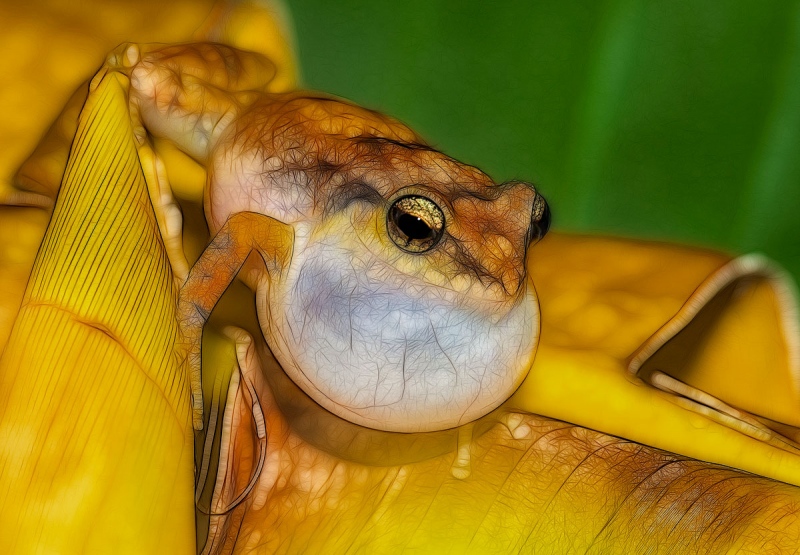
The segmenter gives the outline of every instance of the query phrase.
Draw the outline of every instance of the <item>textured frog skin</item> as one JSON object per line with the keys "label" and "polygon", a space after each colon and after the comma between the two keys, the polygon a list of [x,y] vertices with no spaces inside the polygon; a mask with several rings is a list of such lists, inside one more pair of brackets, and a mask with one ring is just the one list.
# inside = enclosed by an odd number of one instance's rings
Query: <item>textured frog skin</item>
{"label": "textured frog skin", "polygon": [[[291,227],[292,253],[278,265],[255,243],[264,264],[246,269],[246,280],[258,293],[261,330],[286,372],[319,404],[348,420],[377,429],[409,432],[443,429],[469,422],[493,410],[516,390],[533,362],[539,329],[536,295],[525,274],[527,248],[547,231],[549,214],[545,201],[529,183],[495,184],[486,174],[434,150],[404,124],[338,99],[310,93],[268,94],[262,90],[273,74],[271,64],[261,56],[219,45],[203,43],[162,48],[125,45],[110,57],[109,69],[130,75],[132,108],[148,133],[168,139],[210,167],[204,200],[209,227],[222,235],[204,256],[212,261],[190,275],[184,299],[189,327],[200,327],[214,303],[212,291],[222,292],[232,273],[219,280],[220,288],[193,287],[232,256],[231,245],[251,242],[256,220],[232,221],[233,214],[254,213]],[[438,214],[435,243],[418,252],[392,235],[392,212],[403,198],[419,199]],[[191,358],[194,380],[198,383],[199,352]],[[200,288],[213,298],[196,301]],[[402,213],[419,221],[433,217]]]}
{"label": "textured frog skin", "polygon": [[[402,553],[520,553],[668,553],[795,552],[797,544],[797,488],[685,458],[686,449],[726,447],[734,460],[759,453],[712,428],[704,435],[685,411],[651,395],[639,402],[605,377],[624,370],[623,360],[678,309],[699,281],[727,260],[716,254],[667,245],[554,234],[534,249],[529,268],[540,297],[543,329],[533,371],[510,403],[535,415],[514,413],[473,442],[470,479],[452,477],[455,440],[448,440],[439,457],[412,447],[436,434],[390,434],[349,425],[386,441],[361,441],[330,426],[319,426],[323,409],[301,416],[308,422],[299,437],[296,411],[287,422],[269,402],[270,389],[257,383],[267,423],[269,463],[252,497],[237,508],[248,515],[240,527],[235,519],[224,538],[236,553]],[[0,474],[1,552],[195,553],[192,510],[192,439],[187,402],[178,411],[164,410],[162,391],[146,380],[131,382],[139,367],[150,371],[157,341],[147,340],[131,365],[122,366],[104,350],[130,344],[128,335],[108,335],[120,319],[167,341],[174,326],[174,309],[153,314],[151,297],[164,294],[158,281],[146,278],[142,289],[109,287],[116,295],[99,299],[92,321],[103,328],[87,328],[77,319],[54,320],[40,334],[16,337],[29,361],[59,345],[79,352],[92,363],[85,367],[59,356],[46,368],[34,363],[0,385],[3,435],[3,462],[16,470]],[[102,55],[122,40],[188,41],[193,23],[184,17],[152,17],[144,2],[112,5],[117,24],[110,26],[105,4],[70,4],[70,14],[79,8],[93,14],[85,35],[107,41],[86,55],[84,42],[52,32],[39,35],[34,73],[5,72],[22,103],[5,105],[4,131],[16,115],[28,128],[25,141],[8,132],[0,165],[16,166],[33,145],[77,81],[62,85],[51,71],[81,79],[93,73]],[[107,240],[96,250],[79,248],[67,267],[92,266],[101,254],[116,262],[104,277],[126,283],[148,276],[181,275],[151,245],[159,244],[158,227],[135,215],[149,210],[146,188],[124,184],[113,217],[115,231],[133,236],[131,244],[156,265],[133,273],[123,270],[133,257],[121,257]],[[33,261],[49,214],[34,209],[2,206],[3,277],[23,276],[16,290],[4,281],[4,293],[23,289],[30,271],[10,256],[22,252]],[[249,478],[250,440],[243,432],[230,447],[231,500],[241,493]],[[631,430],[670,440],[674,455],[587,429],[624,437],[622,422]],[[17,5],[5,9],[10,44],[4,65],[23,59],[15,17],[23,10]],[[104,197],[83,185],[85,193],[63,216],[77,222]],[[85,280],[65,280],[63,266],[41,273],[57,291],[79,291]],[[187,398],[182,369],[160,374],[165,386],[180,382],[183,401]],[[143,301],[146,309],[135,316],[105,309]],[[239,407],[243,424],[251,422],[251,398],[245,394]],[[309,432],[325,434],[326,450],[315,449],[306,439]],[[19,303],[16,296],[7,294],[2,305],[13,320]],[[63,63],[70,46],[89,64]],[[74,329],[95,339],[87,346],[72,340]],[[69,248],[63,232],[48,253]],[[275,367],[252,364],[253,379]],[[25,8],[40,18],[44,11],[35,1]],[[53,384],[74,383],[61,397]],[[239,317],[248,307],[241,303],[228,307]],[[683,412],[685,428],[668,429]],[[582,425],[571,426],[536,415],[542,414]],[[158,26],[175,29],[170,36],[153,30]],[[113,27],[116,40],[97,31]],[[142,202],[124,202],[134,190]],[[50,52],[59,63],[41,64]],[[774,452],[760,458],[775,465]],[[129,30],[143,24],[148,35]],[[50,191],[58,191],[60,170]],[[641,407],[653,408],[643,420]],[[177,296],[168,281],[166,294]],[[13,384],[13,403],[6,397]],[[356,455],[370,454],[363,464]]]}

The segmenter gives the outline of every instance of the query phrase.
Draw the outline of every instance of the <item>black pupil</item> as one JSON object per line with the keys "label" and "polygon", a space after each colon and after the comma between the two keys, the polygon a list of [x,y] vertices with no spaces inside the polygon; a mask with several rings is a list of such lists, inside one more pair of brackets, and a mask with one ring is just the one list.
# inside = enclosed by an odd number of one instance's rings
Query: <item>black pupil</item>
{"label": "black pupil", "polygon": [[403,213],[398,219],[397,224],[400,230],[407,236],[409,240],[422,240],[430,238],[432,234],[432,230],[422,219],[407,213]]}

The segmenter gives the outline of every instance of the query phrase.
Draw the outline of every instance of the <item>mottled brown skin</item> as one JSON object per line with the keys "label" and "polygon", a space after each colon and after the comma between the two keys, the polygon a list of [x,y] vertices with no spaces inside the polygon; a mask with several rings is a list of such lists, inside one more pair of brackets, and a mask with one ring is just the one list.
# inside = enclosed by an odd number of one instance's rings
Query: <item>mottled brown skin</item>
{"label": "mottled brown skin", "polygon": [[455,160],[429,146],[409,127],[385,115],[316,93],[297,92],[260,98],[241,115],[230,134],[220,141],[224,144],[236,144],[239,151],[269,153],[278,157],[280,162],[264,170],[289,177],[285,181],[302,190],[301,197],[309,199],[314,217],[322,218],[359,198],[379,202],[392,197],[397,191],[412,184],[419,185],[420,191],[431,195],[449,210],[447,232],[452,240],[446,242],[436,265],[451,275],[470,273],[478,276],[483,283],[500,283],[510,296],[517,292],[525,275],[525,257],[531,224],[531,209],[536,190],[529,185],[515,182],[498,185],[487,175],[478,169]]}
{"label": "mottled brown skin", "polygon": [[[456,482],[449,473],[455,450],[455,436],[446,434],[437,440],[429,434],[392,434],[370,431],[342,421],[308,400],[291,405],[291,395],[271,382],[268,387],[284,395],[284,406],[266,410],[270,448],[288,461],[272,489],[264,510],[254,511],[249,501],[236,510],[246,518],[231,530],[226,545],[238,552],[298,552],[318,546],[328,552],[344,552],[368,534],[370,521],[384,522],[383,533],[403,532],[403,522],[415,525],[396,541],[397,550],[410,546],[428,530],[443,535],[465,532],[441,514],[443,504],[455,509],[473,505],[475,490],[496,492],[488,524],[517,532],[515,543],[508,550],[494,543],[495,552],[576,553],[728,553],[737,544],[745,554],[798,553],[798,488],[718,466],[691,460],[532,414],[523,420],[531,434],[521,439],[513,438],[503,426],[493,426],[474,443],[472,480]],[[20,225],[44,230],[47,222],[36,209],[3,206],[0,223],[6,231],[0,235],[5,252],[21,248],[17,238]],[[246,292],[240,284],[230,291],[239,301],[216,312],[218,325],[251,321],[250,331],[256,338],[259,331],[254,314],[240,314]],[[351,503],[344,503],[328,489],[310,491],[300,485],[309,468],[318,468],[322,478],[335,476],[330,483],[345,485]],[[387,499],[385,484],[392,484],[400,467],[412,474],[398,496]],[[247,482],[249,453],[244,441],[236,445],[240,486]],[[31,258],[8,294],[20,296],[38,243],[24,247]],[[569,251],[574,245],[570,238],[556,235],[548,240],[549,251]],[[56,194],[61,171],[54,171],[46,185],[48,193]],[[407,503],[411,495],[422,509],[416,517]],[[541,261],[557,265],[557,258],[540,253]],[[70,142],[66,139],[60,149],[65,161]],[[521,516],[521,507],[541,509]],[[480,538],[470,542],[475,551],[481,549]],[[203,217],[186,210],[187,219]],[[330,547],[337,537],[341,550]],[[251,540],[252,550],[243,548]]]}
{"label": "mottled brown skin", "polygon": [[[162,48],[142,47],[142,59],[131,69],[122,60],[111,64],[112,68],[132,74],[132,99],[149,131],[168,136],[195,157],[212,164],[206,210],[214,232],[233,210],[214,207],[214,167],[230,163],[230,157],[261,157],[266,161],[262,171],[286,178],[296,195],[309,205],[285,207],[287,211],[302,212],[305,217],[321,218],[355,199],[388,199],[400,188],[419,184],[425,192],[430,192],[450,210],[447,232],[453,238],[445,247],[440,266],[453,275],[467,271],[487,283],[498,282],[511,297],[518,291],[525,274],[524,259],[531,239],[537,240],[542,231],[532,230],[531,207],[537,194],[530,184],[514,182],[499,185],[477,168],[461,163],[427,145],[414,131],[395,119],[323,94],[300,91],[286,94],[266,94],[262,90],[272,75],[271,63],[262,57],[217,44],[202,43]],[[211,119],[211,128],[198,133],[202,116]],[[124,59],[126,45],[117,50],[118,61]]]}
{"label": "mottled brown skin", "polygon": [[[201,268],[223,268],[236,258],[235,271],[245,260],[235,253],[242,247],[258,252],[265,264],[245,267],[246,282],[257,292],[262,331],[284,368],[319,404],[362,425],[405,432],[434,430],[456,426],[486,414],[514,393],[532,364],[538,333],[538,310],[533,288],[525,278],[527,248],[546,232],[550,220],[545,201],[530,184],[519,182],[496,185],[488,176],[425,145],[415,133],[395,120],[337,99],[311,93],[269,94],[263,90],[273,68],[256,55],[212,43],[161,48],[124,46],[110,57],[107,69],[129,75],[132,115],[149,133],[168,140],[210,167],[203,201],[211,233],[221,232],[203,255]],[[398,200],[410,195],[432,205],[439,223],[435,241],[422,251],[411,251],[399,243],[389,218]],[[200,270],[190,273],[182,298],[184,306],[214,306],[230,280],[229,270],[216,276]],[[287,265],[275,268],[270,255],[247,237],[269,235],[268,226],[291,226],[294,239]],[[199,425],[199,332],[209,310],[185,312],[185,336],[191,338],[195,425]],[[260,214],[264,219],[240,221],[233,216],[243,213]],[[189,292],[206,291],[208,299],[188,299]]]}

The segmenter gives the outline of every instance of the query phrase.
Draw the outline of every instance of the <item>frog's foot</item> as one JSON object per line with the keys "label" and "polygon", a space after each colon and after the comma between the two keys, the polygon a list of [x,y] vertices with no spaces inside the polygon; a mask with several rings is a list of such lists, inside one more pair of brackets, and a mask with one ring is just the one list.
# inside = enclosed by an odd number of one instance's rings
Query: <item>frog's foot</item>
{"label": "frog's foot", "polygon": [[509,412],[500,421],[502,425],[506,427],[509,433],[514,439],[519,440],[527,438],[531,433],[531,427],[525,422],[527,413],[513,412]]}
{"label": "frog's foot", "polygon": [[266,91],[275,74],[275,67],[265,56],[214,43],[194,43],[178,45],[138,44],[127,43],[120,46],[108,56],[104,67],[96,79],[110,71],[120,72],[129,78],[130,86],[129,94],[133,122],[141,122],[141,127],[151,134],[171,141],[186,153],[200,161],[207,160],[213,147],[233,121]]}

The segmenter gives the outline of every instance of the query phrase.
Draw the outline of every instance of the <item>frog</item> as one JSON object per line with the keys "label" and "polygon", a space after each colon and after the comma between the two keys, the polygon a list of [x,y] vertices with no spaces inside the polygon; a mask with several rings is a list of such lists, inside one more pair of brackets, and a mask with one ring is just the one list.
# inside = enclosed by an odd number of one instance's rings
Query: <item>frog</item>
{"label": "frog", "polygon": [[494,411],[518,389],[534,360],[540,328],[538,298],[525,266],[530,250],[550,229],[551,213],[547,201],[532,183],[517,180],[498,183],[481,170],[442,153],[401,121],[330,95],[304,90],[271,94],[263,89],[274,72],[268,58],[214,42],[178,45],[123,44],[110,55],[97,79],[112,70],[128,77],[130,108],[137,135],[167,140],[205,166],[208,176],[203,195],[205,216],[213,239],[188,274],[179,296],[180,325],[186,346],[195,428],[202,429],[201,348],[202,328],[220,297],[236,275],[255,292],[259,325],[265,340],[288,376],[319,405],[336,415],[363,427],[394,432],[425,432],[459,427]]}

